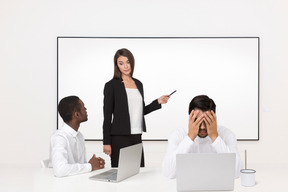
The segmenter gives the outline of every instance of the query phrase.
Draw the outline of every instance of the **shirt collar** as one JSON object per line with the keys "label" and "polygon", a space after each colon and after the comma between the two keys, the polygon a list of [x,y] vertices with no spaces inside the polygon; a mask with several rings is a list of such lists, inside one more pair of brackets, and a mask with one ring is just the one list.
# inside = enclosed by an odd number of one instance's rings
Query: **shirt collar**
{"label": "shirt collar", "polygon": [[63,127],[62,128],[64,131],[70,134],[74,137],[76,137],[77,136],[79,132],[74,130],[73,128],[68,125],[69,124],[64,123]]}
{"label": "shirt collar", "polygon": [[212,141],[210,137],[208,136],[204,138],[199,138],[201,137],[197,136],[196,139],[198,143],[206,143],[208,141]]}

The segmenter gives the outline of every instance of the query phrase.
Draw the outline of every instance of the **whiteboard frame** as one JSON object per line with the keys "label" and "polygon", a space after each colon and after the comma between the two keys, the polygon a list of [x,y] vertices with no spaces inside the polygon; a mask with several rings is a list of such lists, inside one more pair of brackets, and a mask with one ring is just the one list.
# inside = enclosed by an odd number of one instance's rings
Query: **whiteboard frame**
{"label": "whiteboard frame", "polygon": [[[260,109],[259,111],[260,95],[260,44],[260,37],[91,37],[71,36],[58,36],[57,39],[57,107],[60,100],[59,95],[59,66],[61,65],[59,62],[59,46],[60,46],[59,42],[61,39],[65,39],[69,38],[71,39],[78,38],[93,39],[97,38],[98,39],[146,39],[196,39],[235,39],[239,39],[244,38],[242,39],[248,38],[246,39],[252,38],[256,38],[258,42],[258,67],[257,65],[258,71],[258,75],[257,73],[258,79],[258,83],[257,81],[258,87],[258,98],[257,109],[258,107],[257,116],[257,125],[258,123],[257,130],[257,135],[256,137],[251,139],[241,138],[242,139],[237,138],[238,141],[259,141],[260,129],[259,119],[260,113],[259,115]],[[153,138],[151,139],[147,138],[143,138],[144,141],[167,141],[168,138]],[[59,127],[59,118],[61,122],[62,120],[59,116],[58,111],[56,111],[57,121],[56,129],[60,128]],[[85,140],[88,141],[101,141],[104,139],[100,138],[89,138]],[[150,102],[151,101],[146,101],[146,104]],[[111,59],[113,56],[115,55],[111,55]],[[218,105],[216,101],[216,104],[218,107],[219,103]],[[132,52],[133,54],[133,49]],[[187,106],[188,108],[188,103]]]}

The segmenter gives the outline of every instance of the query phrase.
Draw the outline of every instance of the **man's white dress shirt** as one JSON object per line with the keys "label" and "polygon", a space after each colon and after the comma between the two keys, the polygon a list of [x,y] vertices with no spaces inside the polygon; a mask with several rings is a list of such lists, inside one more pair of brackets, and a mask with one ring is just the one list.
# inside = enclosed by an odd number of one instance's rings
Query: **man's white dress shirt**
{"label": "man's white dress shirt", "polygon": [[163,175],[169,178],[176,178],[176,154],[195,153],[235,153],[236,157],[235,178],[238,178],[240,175],[240,170],[242,166],[242,163],[238,152],[237,141],[234,134],[228,129],[224,127],[217,126],[218,136],[214,142],[212,142],[211,138],[208,136],[204,138],[196,137],[193,142],[188,135],[188,128],[184,129],[184,128],[177,129],[173,131],[168,140],[168,144],[167,151],[162,164],[162,171]]}
{"label": "man's white dress shirt", "polygon": [[55,132],[51,137],[50,146],[50,152],[49,167],[53,167],[54,173],[55,176],[60,177],[77,174],[82,173],[91,172],[92,168],[90,163],[87,163],[86,156],[86,152],[84,138],[82,134],[64,123],[63,127]]}

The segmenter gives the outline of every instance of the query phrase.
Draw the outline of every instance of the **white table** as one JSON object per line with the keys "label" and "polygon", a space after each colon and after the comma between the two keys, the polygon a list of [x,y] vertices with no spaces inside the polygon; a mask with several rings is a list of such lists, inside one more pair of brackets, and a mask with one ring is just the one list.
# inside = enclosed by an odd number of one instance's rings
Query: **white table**
{"label": "white table", "polygon": [[[6,166],[4,165],[0,165],[0,191],[7,192],[61,192],[119,192],[176,192],[176,180],[174,179],[170,180],[162,176],[160,168],[142,168],[139,174],[118,183],[113,183],[90,180],[89,177],[104,171],[104,170],[95,171],[90,173],[61,178],[54,177],[52,169],[42,168]],[[283,192],[288,191],[288,179],[287,168],[280,168],[258,167],[256,170],[256,185],[253,187],[245,187],[241,186],[241,180],[236,178],[234,192],[272,192],[276,191]]]}

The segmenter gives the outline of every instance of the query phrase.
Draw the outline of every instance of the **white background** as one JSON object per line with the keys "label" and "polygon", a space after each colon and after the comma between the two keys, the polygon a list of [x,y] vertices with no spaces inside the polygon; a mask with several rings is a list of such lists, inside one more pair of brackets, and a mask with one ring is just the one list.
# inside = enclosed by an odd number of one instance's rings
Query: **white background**
{"label": "white background", "polygon": [[[162,109],[146,116],[147,133],[142,134],[144,139],[167,139],[174,128],[188,127],[188,107],[191,100],[196,95],[205,94],[212,98],[216,104],[217,122],[231,129],[238,139],[258,139],[258,38],[157,38],[60,38],[58,40],[58,97],[59,101],[64,97],[71,95],[78,95],[83,101],[88,111],[89,121],[82,126],[81,132],[89,139],[102,139],[103,109],[103,92],[104,84],[112,78],[114,69],[113,59],[116,50],[124,47],[131,50],[135,58],[134,78],[140,78],[144,87],[146,105],[164,94],[168,94],[177,89],[176,93],[171,98],[167,105],[162,105]],[[59,114],[58,119],[58,127],[62,126],[63,122]],[[240,123],[238,119],[244,119]]]}
{"label": "white background", "polygon": [[[0,4],[0,76],[1,98],[0,102],[1,110],[1,136],[0,143],[1,153],[0,164],[6,164],[39,166],[39,160],[49,157],[49,140],[56,127],[56,119],[57,53],[57,36],[130,36],[186,36],[194,37],[259,36],[261,40],[260,59],[260,141],[242,141],[238,142],[240,153],[243,154],[244,148],[248,150],[250,168],[255,164],[263,164],[268,167],[287,167],[288,157],[288,152],[286,148],[288,144],[287,136],[288,82],[288,59],[287,55],[288,35],[287,21],[288,15],[288,2],[283,0],[171,0],[104,0],[25,0],[2,0]],[[160,166],[166,149],[166,142],[145,142],[144,146],[147,166],[152,165]],[[94,152],[98,155],[106,157],[102,152],[101,142],[87,142],[88,157]]]}

